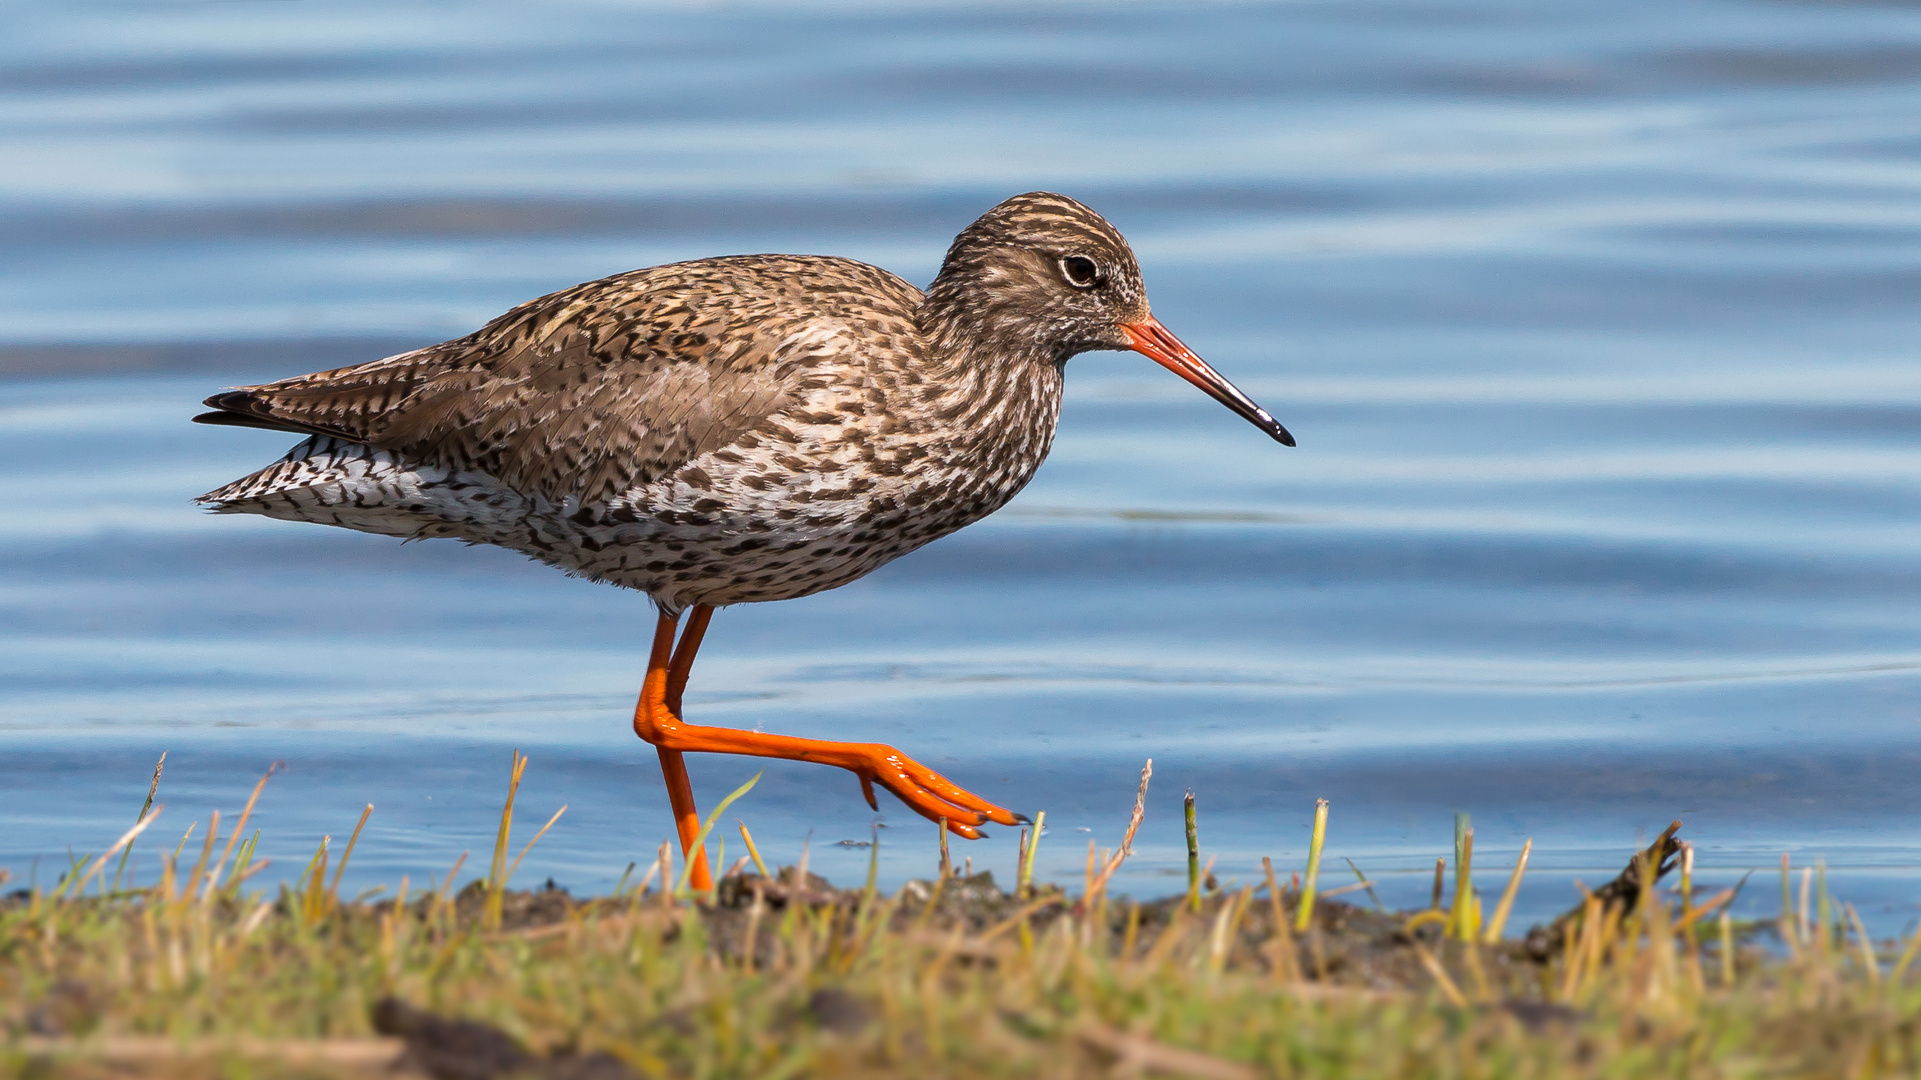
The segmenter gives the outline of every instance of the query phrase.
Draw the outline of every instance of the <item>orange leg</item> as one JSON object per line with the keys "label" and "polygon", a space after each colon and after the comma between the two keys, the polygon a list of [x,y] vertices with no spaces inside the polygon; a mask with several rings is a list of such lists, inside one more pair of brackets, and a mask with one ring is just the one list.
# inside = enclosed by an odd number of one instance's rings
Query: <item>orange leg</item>
{"label": "orange leg", "polygon": [[[711,607],[697,604],[678,646],[673,643],[678,619],[661,615],[634,723],[635,733],[658,749],[685,854],[698,832],[698,819],[682,756],[686,752],[712,752],[819,762],[853,771],[870,806],[879,809],[872,787],[877,782],[930,821],[946,820],[949,830],[965,838],[978,838],[978,827],[991,821],[1009,826],[1026,822],[1026,818],[979,798],[886,744],[833,742],[685,724],[680,717],[681,696],[695,655],[712,613]],[[710,887],[703,851],[690,856],[698,861],[689,882],[696,888]]]}
{"label": "orange leg", "polygon": [[[701,605],[695,608],[678,646],[673,643],[678,618],[660,617],[650,659],[646,685],[652,685],[656,668],[665,668],[665,706],[678,716],[682,694],[696,653],[712,613],[711,606]],[[695,848],[699,827],[696,805],[681,751],[656,744],[684,857],[693,861],[688,883],[692,889],[704,891],[714,886],[704,847]],[[641,726],[637,711],[636,730]]]}

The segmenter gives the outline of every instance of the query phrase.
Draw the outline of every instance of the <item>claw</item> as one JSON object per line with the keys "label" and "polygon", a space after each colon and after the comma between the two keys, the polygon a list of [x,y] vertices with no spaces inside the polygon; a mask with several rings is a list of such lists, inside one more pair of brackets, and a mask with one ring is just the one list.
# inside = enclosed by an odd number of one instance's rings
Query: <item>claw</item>
{"label": "claw", "polygon": [[1031,825],[1032,821],[1027,815],[1017,812],[1013,812],[1012,815],[1016,824],[1023,825]]}
{"label": "claw", "polygon": [[866,774],[857,774],[861,785],[863,794],[871,809],[877,812],[879,808],[871,779]]}

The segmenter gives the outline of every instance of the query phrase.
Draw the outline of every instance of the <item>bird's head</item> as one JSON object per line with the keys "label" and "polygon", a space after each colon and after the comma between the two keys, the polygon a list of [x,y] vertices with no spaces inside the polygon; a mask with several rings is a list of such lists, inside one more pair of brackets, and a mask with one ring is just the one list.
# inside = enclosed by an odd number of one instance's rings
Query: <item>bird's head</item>
{"label": "bird's head", "polygon": [[986,212],[955,239],[928,294],[929,308],[941,314],[947,330],[995,353],[1057,363],[1089,350],[1132,350],[1147,355],[1221,402],[1281,443],[1295,445],[1287,430],[1173,335],[1151,314],[1138,263],[1125,238],[1104,218],[1076,200],[1054,193],[1034,192],[1012,197]]}

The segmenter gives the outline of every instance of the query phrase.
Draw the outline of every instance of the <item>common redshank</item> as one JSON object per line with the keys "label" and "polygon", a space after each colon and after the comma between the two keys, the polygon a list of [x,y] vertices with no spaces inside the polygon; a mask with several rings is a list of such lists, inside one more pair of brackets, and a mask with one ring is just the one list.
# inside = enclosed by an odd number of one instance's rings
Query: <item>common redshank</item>
{"label": "common redshank", "polygon": [[798,597],[840,586],[1002,507],[1029,481],[1051,447],[1067,359],[1090,350],[1133,350],[1151,357],[1289,447],[1290,433],[1151,316],[1135,255],[1119,231],[1092,210],[1067,196],[1035,191],[999,203],[959,234],[925,293],[888,271],[844,258],[784,255],[723,256],[637,270],[572,287],[522,304],[466,336],[383,360],[215,394],[195,421],[307,434],[282,460],[198,498],[212,510],[327,524],[407,539],[444,538],[503,546],[578,576],[646,592],[659,615],[633,729],[658,752],[693,886],[711,887],[684,752],[730,753],[826,763],[854,772],[871,807],[877,782],[918,813],[969,839],[988,821],[1011,825],[1026,819],[970,792],[885,744],[832,742],[684,723],[680,700],[714,607]]}

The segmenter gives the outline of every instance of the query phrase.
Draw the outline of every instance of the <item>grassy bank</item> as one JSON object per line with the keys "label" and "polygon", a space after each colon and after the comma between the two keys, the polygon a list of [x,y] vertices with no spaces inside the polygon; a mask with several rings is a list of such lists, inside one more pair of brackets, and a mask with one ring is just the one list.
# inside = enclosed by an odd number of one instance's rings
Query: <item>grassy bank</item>
{"label": "grassy bank", "polygon": [[1127,851],[1090,852],[1086,878],[1072,891],[945,873],[885,895],[871,886],[837,891],[804,867],[766,868],[743,829],[735,843],[750,850],[708,895],[687,892],[670,849],[605,898],[508,890],[516,858],[504,823],[487,876],[456,889],[459,867],[435,883],[400,882],[378,899],[345,900],[337,892],[352,840],[336,856],[324,845],[297,881],[273,895],[257,894],[246,823],[199,822],[153,884],[114,887],[121,847],[77,863],[57,887],[14,893],[0,908],[0,1068],[12,1076],[389,1075],[557,1077],[1168,1076],[1224,1077],[1860,1077],[1921,1072],[1921,992],[1910,977],[1914,942],[1873,943],[1847,909],[1786,876],[1779,924],[1740,926],[1727,918],[1728,892],[1696,897],[1685,879],[1689,852],[1669,832],[1556,924],[1510,935],[1503,902],[1525,867],[1485,869],[1487,909],[1473,886],[1472,831],[1464,828],[1428,911],[1388,913],[1325,894],[1317,884],[1323,805],[1308,866],[1282,869],[1254,887],[1213,890],[1197,857],[1188,894],[1144,904],[1110,894],[1104,884]]}

